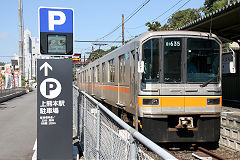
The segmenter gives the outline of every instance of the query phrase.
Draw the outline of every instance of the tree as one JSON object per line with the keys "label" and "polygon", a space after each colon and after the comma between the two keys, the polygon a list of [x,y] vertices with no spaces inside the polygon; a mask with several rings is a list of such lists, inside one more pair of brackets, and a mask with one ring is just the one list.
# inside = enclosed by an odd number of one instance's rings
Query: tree
{"label": "tree", "polygon": [[0,62],[0,66],[4,66],[6,64],[4,62]]}
{"label": "tree", "polygon": [[148,28],[148,31],[156,31],[160,30],[161,26],[161,24],[157,21],[153,21],[152,23],[148,22],[145,24]]}
{"label": "tree", "polygon": [[[202,8],[202,12],[203,11],[205,15],[215,11],[223,7],[228,4],[228,0],[205,0],[204,7]],[[236,2],[238,0],[230,0],[230,3]]]}
{"label": "tree", "polygon": [[87,61],[89,61],[97,59],[110,52],[116,49],[117,48],[119,47],[116,46],[112,46],[111,48],[105,51],[101,49],[98,49],[92,52],[94,53],[92,54],[88,57]]}
{"label": "tree", "polygon": [[148,26],[148,31],[155,31],[164,30],[168,30],[168,25],[166,24],[165,23],[162,27],[161,24],[157,21],[153,21],[152,23],[148,22],[144,25]]}
{"label": "tree", "polygon": [[214,3],[220,0],[205,0],[204,5],[204,7],[208,10],[212,8]]}
{"label": "tree", "polygon": [[185,25],[186,24],[187,24],[201,17],[201,13],[200,9],[189,9],[191,8],[183,10],[182,10],[175,13],[170,17],[172,18],[169,18],[167,22],[169,27],[170,27],[171,30],[174,30]]}
{"label": "tree", "polygon": [[191,8],[180,11],[177,12],[172,15],[171,18],[168,19],[167,23],[162,26],[161,25],[159,22],[155,21],[151,22],[153,23],[148,22],[144,25],[148,26],[148,31],[152,31],[167,30],[174,30],[178,28],[183,26],[184,25],[201,17],[201,9],[189,9]]}

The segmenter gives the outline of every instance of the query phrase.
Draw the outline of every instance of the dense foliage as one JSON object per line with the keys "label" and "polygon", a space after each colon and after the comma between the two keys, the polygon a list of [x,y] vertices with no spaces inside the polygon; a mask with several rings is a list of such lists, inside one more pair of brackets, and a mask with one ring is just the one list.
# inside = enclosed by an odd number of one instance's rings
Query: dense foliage
{"label": "dense foliage", "polygon": [[170,29],[173,30],[174,30],[185,25],[186,24],[191,22],[201,17],[201,12],[200,14],[201,10],[199,9],[184,9],[186,10],[182,10],[175,13],[171,16],[172,17],[168,19],[167,23]]}
{"label": "dense foliage", "polygon": [[110,49],[106,50],[107,51],[100,49],[96,49],[98,50],[93,51],[93,54],[92,52],[87,60],[88,61],[92,61],[99,58],[108,53],[116,49],[117,48],[119,47],[115,46],[112,46]]}
{"label": "dense foliage", "polygon": [[[202,11],[203,9],[204,14],[208,14],[223,7],[228,4],[228,0],[205,0],[204,7],[202,7]],[[236,2],[238,0],[230,0],[230,3]]]}
{"label": "dense foliage", "polygon": [[[190,9],[190,8],[183,10],[177,12],[173,14],[172,15],[168,20],[167,23],[162,26],[159,21],[148,22],[145,24],[148,28],[148,31],[170,30],[174,30],[185,25],[186,24],[191,22],[201,17],[203,13],[205,15],[210,13],[223,7],[228,4],[228,0],[205,0],[204,5],[204,6],[197,9]],[[230,0],[230,3],[236,2],[238,0]]]}
{"label": "dense foliage", "polygon": [[201,17],[201,9],[189,9],[191,8],[183,10],[182,10],[175,13],[168,19],[167,23],[162,26],[161,25],[158,21],[153,21],[152,23],[148,22],[145,24],[148,28],[148,31],[152,31],[167,30],[174,30],[186,24],[191,22],[192,21]]}
{"label": "dense foliage", "polygon": [[0,62],[0,66],[4,66],[6,64],[4,62]]}

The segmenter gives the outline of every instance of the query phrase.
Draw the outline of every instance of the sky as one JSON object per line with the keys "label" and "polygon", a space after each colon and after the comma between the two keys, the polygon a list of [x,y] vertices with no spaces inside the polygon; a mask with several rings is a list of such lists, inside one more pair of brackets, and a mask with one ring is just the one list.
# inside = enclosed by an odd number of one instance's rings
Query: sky
{"label": "sky", "polygon": [[[131,14],[147,0],[84,0],[86,1],[78,0],[23,0],[23,7],[24,29],[30,29],[32,37],[39,37],[38,22],[38,9],[40,6],[49,7],[53,7],[74,8],[74,40],[97,40],[109,33],[121,23],[122,19],[122,14],[124,14],[125,18]],[[203,5],[205,0],[150,0],[142,9],[127,22],[125,24],[125,41],[147,31],[146,22],[151,21],[156,18],[162,25],[166,23],[168,18],[182,6],[181,10],[189,8],[198,8]],[[0,62],[10,62],[14,54],[19,55],[19,35],[18,26],[19,22],[18,15],[18,0],[6,0],[1,2],[0,9],[0,17],[1,21],[0,30]],[[91,52],[91,43],[74,43],[74,53],[80,53]],[[121,41],[121,26],[120,28],[108,36],[100,40]],[[100,49],[107,49],[114,45],[122,45],[120,44],[108,44]],[[99,46],[94,46],[96,50]]]}

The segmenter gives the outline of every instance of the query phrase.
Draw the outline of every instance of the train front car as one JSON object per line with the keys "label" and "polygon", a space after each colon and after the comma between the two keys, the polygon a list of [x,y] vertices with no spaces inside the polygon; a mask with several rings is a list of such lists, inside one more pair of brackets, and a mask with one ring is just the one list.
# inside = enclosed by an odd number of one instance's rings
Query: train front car
{"label": "train front car", "polygon": [[205,142],[216,144],[218,142],[220,134],[220,114],[222,105],[221,88],[221,42],[215,35],[206,33],[183,31],[172,31],[159,33],[155,32],[149,32],[146,40],[142,41],[140,57],[144,70],[139,79],[139,92],[138,101],[140,121],[142,125],[142,133],[155,142],[159,143],[172,142],[188,142],[192,143]]}

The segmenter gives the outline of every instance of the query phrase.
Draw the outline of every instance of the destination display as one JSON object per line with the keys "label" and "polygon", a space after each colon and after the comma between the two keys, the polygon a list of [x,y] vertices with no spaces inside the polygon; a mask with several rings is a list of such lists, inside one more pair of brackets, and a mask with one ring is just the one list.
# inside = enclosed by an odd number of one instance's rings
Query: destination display
{"label": "destination display", "polygon": [[48,35],[48,53],[66,53],[66,36],[58,35]]}

